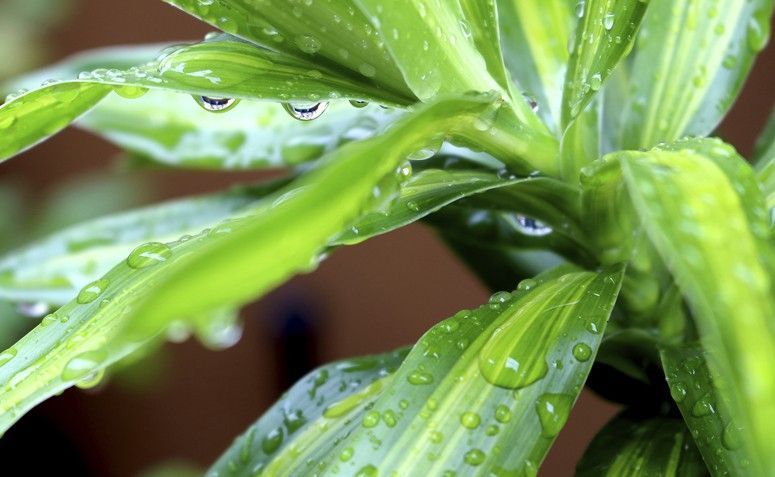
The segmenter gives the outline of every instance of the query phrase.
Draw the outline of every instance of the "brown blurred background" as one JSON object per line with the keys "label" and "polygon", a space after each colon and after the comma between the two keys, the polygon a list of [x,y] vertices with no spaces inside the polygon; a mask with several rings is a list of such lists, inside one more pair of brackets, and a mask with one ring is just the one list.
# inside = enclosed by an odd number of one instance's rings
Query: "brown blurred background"
{"label": "brown blurred background", "polygon": [[[211,352],[194,341],[166,346],[164,355],[146,365],[154,371],[137,378],[112,381],[94,391],[70,390],[38,407],[5,436],[14,446],[0,446],[0,454],[5,470],[23,462],[29,445],[45,459],[48,452],[38,447],[49,442],[73,462],[71,471],[76,475],[115,477],[130,476],[168,460],[180,460],[205,468],[230,444],[231,440],[260,415],[299,374],[320,363],[357,355],[386,351],[415,341],[430,326],[460,309],[473,307],[487,300],[489,293],[425,227],[416,225],[334,253],[313,275],[299,277],[245,310],[244,338],[235,346],[225,351]],[[67,19],[49,30],[49,63],[81,50],[108,45],[198,39],[212,28],[157,0],[75,0]],[[115,148],[83,132],[71,129],[0,167],[0,181],[19,184],[29,204],[44,201],[57,183],[82,174],[116,170]],[[743,94],[719,134],[747,155],[772,106],[775,51],[771,47],[761,57]],[[591,437],[618,409],[586,390],[542,469],[541,476],[569,476]],[[119,172],[143,184],[142,202],[146,202],[216,190],[233,183],[254,179],[262,175],[172,171]]]}

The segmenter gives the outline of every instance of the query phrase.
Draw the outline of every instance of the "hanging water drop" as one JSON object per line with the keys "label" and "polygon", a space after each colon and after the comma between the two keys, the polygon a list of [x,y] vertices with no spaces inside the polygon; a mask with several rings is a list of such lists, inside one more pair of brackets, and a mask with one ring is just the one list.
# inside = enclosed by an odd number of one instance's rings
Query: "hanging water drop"
{"label": "hanging water drop", "polygon": [[107,356],[106,352],[101,350],[94,350],[79,354],[71,359],[65,366],[61,374],[62,381],[80,381],[100,371],[98,368],[105,360]]}
{"label": "hanging water drop", "polygon": [[537,237],[540,237],[548,235],[552,233],[553,229],[545,223],[533,218],[524,215],[518,214],[515,217],[517,227],[520,232],[525,235]]}
{"label": "hanging water drop", "polygon": [[319,102],[317,103],[287,103],[283,105],[288,114],[295,119],[302,121],[311,121],[320,117],[326,110],[329,104],[328,102]]}
{"label": "hanging water drop", "polygon": [[542,436],[550,438],[556,436],[560,431],[567,420],[573,400],[571,396],[563,394],[559,394],[545,393],[540,396],[536,402],[536,410],[542,429]]}
{"label": "hanging water drop", "polygon": [[239,100],[231,98],[222,98],[206,96],[194,96],[195,101],[204,109],[209,112],[214,112],[221,113],[226,112],[234,108],[239,102]]}
{"label": "hanging water drop", "polygon": [[349,101],[352,106],[356,108],[362,108],[366,107],[369,103],[367,101],[359,100],[351,100]]}

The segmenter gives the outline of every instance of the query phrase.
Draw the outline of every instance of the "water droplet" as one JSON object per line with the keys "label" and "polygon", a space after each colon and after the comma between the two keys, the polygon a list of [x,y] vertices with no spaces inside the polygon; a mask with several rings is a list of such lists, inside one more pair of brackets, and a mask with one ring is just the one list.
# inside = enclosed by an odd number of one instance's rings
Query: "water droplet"
{"label": "water droplet", "polygon": [[148,88],[133,86],[123,86],[114,88],[115,93],[124,98],[129,99],[136,99],[141,97],[145,95],[149,90]]}
{"label": "water droplet", "polygon": [[540,396],[536,402],[536,409],[542,429],[542,435],[546,437],[553,437],[557,435],[564,425],[568,417],[572,403],[572,397],[564,394],[557,394],[545,393]]}
{"label": "water droplet", "polygon": [[592,349],[585,343],[578,343],[573,346],[572,353],[575,358],[580,362],[584,362],[588,361],[592,354]]}
{"label": "water droplet", "polygon": [[604,16],[603,21],[603,25],[605,29],[610,31],[613,27],[614,25],[615,17],[613,13],[608,13]]}
{"label": "water droplet", "polygon": [[678,403],[682,402],[685,398],[687,394],[687,390],[684,384],[680,382],[676,382],[670,385],[670,393],[674,401]]}
{"label": "water droplet", "polygon": [[520,291],[528,291],[536,287],[538,283],[535,279],[526,279],[521,281],[518,285],[517,290]]}
{"label": "water droplet", "polygon": [[542,379],[549,370],[545,359],[541,358],[536,359],[536,355],[526,340],[532,339],[533,333],[529,330],[525,330],[524,323],[519,320],[510,320],[494,330],[490,338],[481,349],[479,356],[479,369],[485,379],[492,384],[509,389],[519,389]]}
{"label": "water droplet", "polygon": [[358,67],[358,71],[363,75],[367,77],[371,78],[375,76],[377,71],[375,67],[368,63],[363,63]]}
{"label": "water droplet", "polygon": [[512,297],[510,293],[506,291],[500,291],[493,294],[489,299],[488,304],[501,304],[505,303],[511,299]]}
{"label": "water droplet", "polygon": [[300,35],[295,38],[294,42],[301,51],[310,54],[314,54],[318,52],[321,48],[321,44],[320,40],[315,37],[311,35]]}
{"label": "water droplet", "polygon": [[481,465],[484,461],[486,456],[485,453],[478,449],[471,449],[465,454],[464,458],[464,462],[469,465],[473,466],[477,466]]}
{"label": "water droplet", "polygon": [[327,102],[319,102],[317,103],[287,103],[283,105],[288,114],[295,119],[302,121],[310,121],[318,118],[327,110],[329,103]]}
{"label": "water droplet", "polygon": [[380,416],[379,412],[375,411],[368,411],[364,416],[362,420],[362,426],[366,428],[372,428],[376,426],[379,422],[381,416]]}
{"label": "water droplet", "polygon": [[427,372],[420,370],[415,370],[407,377],[408,383],[415,385],[422,385],[431,384],[433,381],[433,375]]}
{"label": "water droplet", "polygon": [[407,161],[397,168],[396,175],[397,179],[401,182],[405,181],[412,176],[413,170],[411,163]]}
{"label": "water droplet", "polygon": [[87,304],[96,300],[105,290],[109,284],[109,280],[105,279],[99,279],[85,286],[78,294],[76,300],[80,304]]}
{"label": "water droplet", "polygon": [[578,18],[582,18],[584,14],[585,4],[585,0],[579,0],[576,5],[575,9],[575,13]]}
{"label": "water droplet", "polygon": [[284,436],[282,427],[276,427],[266,434],[262,440],[261,446],[263,451],[266,455],[270,455],[277,451],[283,442]]}
{"label": "water droplet", "polygon": [[152,266],[166,261],[172,256],[172,251],[170,247],[165,244],[157,242],[150,242],[139,246],[131,252],[127,259],[128,266],[134,269],[140,269]]}
{"label": "water droplet", "polygon": [[703,417],[711,414],[715,412],[711,398],[710,393],[704,395],[695,402],[692,408],[691,412],[694,417]]}
{"label": "water droplet", "polygon": [[441,443],[443,440],[443,434],[440,432],[435,430],[431,432],[429,437],[430,437],[431,442],[436,443]]}
{"label": "water droplet", "polygon": [[65,366],[61,374],[62,381],[79,381],[91,377],[91,375],[99,371],[98,369],[108,356],[104,350],[94,350],[75,355]]}
{"label": "water droplet", "polygon": [[498,434],[500,428],[496,425],[489,425],[485,430],[485,434],[489,436],[493,436]]}
{"label": "water droplet", "polygon": [[508,423],[511,419],[511,412],[507,406],[501,404],[497,406],[495,413],[495,417],[498,422],[503,423]]}
{"label": "water droplet", "polygon": [[223,98],[204,96],[194,96],[195,101],[204,109],[209,112],[223,113],[232,110],[240,101],[232,98]]}
{"label": "water droplet", "polygon": [[81,389],[91,389],[97,386],[102,380],[105,374],[105,369],[99,369],[92,373],[79,380],[75,384],[75,386]]}
{"label": "water droplet", "polygon": [[601,88],[602,84],[602,78],[601,74],[597,73],[596,73],[590,77],[590,87],[593,91],[597,91]]}
{"label": "water droplet", "polygon": [[741,447],[742,441],[742,429],[736,426],[731,420],[724,429],[722,436],[722,442],[725,447],[730,450],[735,450]]}
{"label": "water droplet", "polygon": [[539,237],[548,235],[552,233],[552,228],[546,224],[538,220],[524,215],[519,214],[515,216],[517,228],[522,234],[530,236]]}
{"label": "water droplet", "polygon": [[388,410],[383,413],[382,418],[386,425],[391,428],[394,427],[397,423],[397,417],[394,411],[390,410]]}
{"label": "water droplet", "polygon": [[13,359],[17,354],[17,350],[14,348],[8,348],[0,354],[0,366],[4,365]]}
{"label": "water droplet", "polygon": [[344,449],[343,449],[339,456],[340,461],[345,462],[349,461],[352,457],[354,454],[354,450],[352,447],[348,447]]}
{"label": "water droplet", "polygon": [[44,302],[23,302],[17,304],[17,312],[22,315],[28,317],[33,318],[37,318],[42,316],[49,312],[50,308],[48,304]]}
{"label": "water droplet", "polygon": [[356,477],[377,477],[378,473],[377,468],[370,464],[369,464],[359,469],[355,476]]}
{"label": "water droplet", "polygon": [[466,412],[461,415],[460,420],[461,425],[469,429],[473,429],[477,428],[480,424],[481,420],[480,416],[476,413],[472,412]]}
{"label": "water droplet", "polygon": [[349,101],[352,106],[356,108],[362,108],[366,107],[369,103],[367,101],[359,100],[351,100]]}

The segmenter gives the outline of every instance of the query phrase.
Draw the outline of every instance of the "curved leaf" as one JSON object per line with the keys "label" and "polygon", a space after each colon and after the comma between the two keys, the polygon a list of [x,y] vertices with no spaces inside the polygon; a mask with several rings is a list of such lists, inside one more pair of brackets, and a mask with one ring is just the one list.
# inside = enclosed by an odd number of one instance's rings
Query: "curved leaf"
{"label": "curved leaf", "polygon": [[625,412],[616,417],[601,430],[589,446],[577,467],[576,477],[694,477],[702,477],[708,475],[707,471],[686,427],[680,420],[666,417],[644,418]]}
{"label": "curved leaf", "polygon": [[265,48],[299,58],[306,62],[327,66],[340,74],[377,85],[386,91],[387,96],[401,96],[410,102],[413,97],[393,59],[372,24],[352,0],[290,2],[286,0],[222,0],[211,2],[202,2],[198,0],[164,0],[226,32],[248,40]]}
{"label": "curved leaf", "polygon": [[325,70],[316,69],[312,64],[265,50],[244,42],[219,39],[178,48],[168,52],[157,61],[123,71],[101,69],[79,75],[79,79],[46,84],[35,90],[12,97],[0,109],[0,160],[5,159],[57,132],[91,108],[112,91],[130,97],[137,97],[149,89],[162,89],[198,95],[234,98],[313,101],[341,98],[376,100],[392,103],[405,101],[363,82],[340,76]]}
{"label": "curved leaf", "polygon": [[747,432],[740,428],[738,422],[733,420],[726,404],[716,388],[723,383],[713,377],[707,361],[711,357],[697,344],[684,344],[680,346],[663,347],[660,354],[672,396],[683,416],[685,424],[695,437],[695,442],[703,458],[713,475],[724,475],[739,476],[750,475],[749,460],[742,445],[741,434]]}
{"label": "curved leaf", "polygon": [[[290,458],[294,453],[309,452],[315,449],[334,448],[337,438],[360,424],[359,418],[373,402],[382,390],[393,381],[394,374],[411,348],[403,348],[386,354],[349,359],[328,364],[309,373],[287,391],[264,415],[233,443],[205,475],[211,476],[262,475],[273,461],[283,461]],[[315,472],[316,461],[309,461],[305,468],[305,473]]]}
{"label": "curved leaf", "polygon": [[465,127],[490,106],[492,97],[477,96],[434,103],[404,119],[382,136],[347,145],[333,153],[314,170],[298,180],[288,189],[279,191],[254,207],[240,211],[238,216],[192,238],[185,237],[168,244],[153,243],[141,246],[99,280],[85,286],[78,296],[18,342],[5,356],[7,361],[0,367],[0,383],[6,383],[0,393],[0,431],[4,430],[38,402],[84,379],[93,382],[92,376],[133,351],[174,321],[216,309],[229,308],[262,294],[294,274],[313,269],[328,242],[355,220],[360,211],[374,203],[374,190],[390,197],[398,182],[391,174],[408,155],[424,147],[438,135],[454,135],[457,127]]}
{"label": "curved leaf", "polygon": [[[224,458],[210,470],[210,475],[303,475],[314,472],[320,475],[354,474],[439,475],[446,470],[465,469],[466,475],[510,475],[536,471],[551,443],[563,425],[588,372],[621,283],[621,269],[599,273],[583,272],[563,274],[561,269],[524,285],[514,294],[500,292],[489,303],[472,312],[465,310],[435,326],[419,340],[396,373],[356,399],[348,398],[329,407],[329,417],[311,422],[282,450],[269,459],[257,441],[242,447],[245,457],[234,467]],[[228,452],[234,456],[244,439]],[[285,402],[285,409],[297,408],[295,403]],[[346,414],[330,411],[351,408]]]}
{"label": "curved leaf", "polygon": [[108,272],[115,264],[125,258],[132,249],[146,242],[171,242],[187,234],[193,235],[230,217],[262,197],[284,185],[288,181],[278,181],[262,187],[244,188],[228,193],[180,200],[85,222],[56,233],[19,251],[12,252],[0,259],[0,298],[14,301],[45,302],[53,304],[64,304],[71,300],[82,287]]}
{"label": "curved leaf", "polygon": [[568,45],[576,19],[573,14],[573,3],[566,0],[497,0],[505,61],[511,75],[528,96],[534,99],[539,107],[538,113],[552,130],[558,130],[560,124],[563,83],[569,57]]}
{"label": "curved leaf", "polygon": [[645,12],[649,3],[641,0],[587,0],[581,3],[583,10],[575,35],[573,51],[570,60],[563,90],[562,122],[564,131],[584,109],[593,96],[599,91],[605,81],[622,58],[628,54]]}
{"label": "curved leaf", "polygon": [[[775,299],[772,292],[772,275],[768,270],[773,252],[767,237],[769,228],[756,223],[755,218],[761,215],[751,210],[735,190],[742,183],[728,177],[723,169],[701,151],[685,148],[677,151],[654,150],[647,152],[630,152],[617,154],[631,199],[649,237],[672,274],[692,309],[705,346],[712,350],[714,358],[711,364],[724,383],[724,395],[741,424],[752,430],[744,439],[751,455],[753,474],[775,466],[773,442],[768,436],[775,417],[775,410],[769,404],[775,392],[775,379],[765,364],[775,351],[775,339],[770,322],[775,313]],[[719,250],[735,251],[720,254]],[[733,154],[726,149],[728,159]]]}
{"label": "curved leaf", "polygon": [[650,147],[661,141],[670,141],[686,135],[706,136],[715,128],[735,100],[756,56],[766,43],[773,6],[773,0],[677,0],[652,2],[644,20],[630,73],[631,87],[626,103],[619,105],[621,131],[620,146],[629,149]]}
{"label": "curved leaf", "polygon": [[300,164],[320,157],[348,141],[370,137],[400,117],[403,111],[384,109],[375,105],[355,108],[347,102],[338,101],[330,104],[323,117],[315,121],[298,121],[289,116],[280,103],[244,101],[227,114],[212,114],[202,109],[187,95],[163,91],[152,91],[141,98],[129,102],[116,95],[109,95],[75,125],[95,133],[136,154],[170,166],[235,170]]}

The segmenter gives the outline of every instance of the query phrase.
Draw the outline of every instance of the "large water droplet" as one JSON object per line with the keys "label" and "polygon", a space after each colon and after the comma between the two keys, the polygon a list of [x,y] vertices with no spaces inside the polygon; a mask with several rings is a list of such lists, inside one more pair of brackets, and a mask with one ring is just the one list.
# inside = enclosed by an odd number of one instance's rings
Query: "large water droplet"
{"label": "large water droplet", "polygon": [[608,13],[604,16],[603,21],[603,25],[606,30],[610,30],[612,29],[614,25],[615,17],[613,13]]}
{"label": "large water droplet", "polygon": [[679,403],[683,401],[687,394],[687,390],[685,385],[681,382],[677,382],[670,385],[670,393],[675,402]]}
{"label": "large water droplet", "polygon": [[273,429],[265,435],[261,442],[261,446],[263,451],[266,455],[270,455],[274,453],[281,445],[283,441],[284,437],[283,431],[282,427],[278,427]]}
{"label": "large water droplet", "polygon": [[580,362],[584,362],[588,361],[592,354],[592,349],[585,343],[578,343],[573,346],[572,352],[573,356]]}
{"label": "large water droplet", "polygon": [[302,121],[310,121],[318,118],[327,110],[329,103],[327,102],[319,102],[317,103],[287,103],[283,105],[288,114],[295,119]]}
{"label": "large water droplet", "polygon": [[517,214],[515,217],[517,228],[521,233],[525,235],[539,237],[548,235],[552,233],[553,229],[545,223],[533,218],[521,214]]}
{"label": "large water droplet", "polygon": [[223,98],[204,96],[194,96],[195,101],[204,109],[209,112],[223,113],[233,109],[239,102],[239,100],[231,98]]}
{"label": "large water droplet", "polygon": [[466,412],[461,415],[460,420],[461,425],[468,429],[473,429],[477,428],[480,424],[481,420],[480,416],[476,413],[472,412]]}
{"label": "large water droplet", "polygon": [[87,304],[96,300],[105,290],[109,284],[109,279],[99,279],[85,286],[79,293],[76,299],[77,303],[82,304]]}
{"label": "large water droplet", "polygon": [[469,465],[473,466],[477,466],[481,465],[484,461],[486,456],[484,452],[478,449],[471,449],[465,454],[464,458],[464,462]]}
{"label": "large water droplet", "polygon": [[548,371],[548,366],[543,358],[536,359],[535,351],[526,345],[531,333],[525,331],[524,323],[520,320],[511,320],[494,330],[490,338],[481,349],[479,356],[479,368],[482,375],[487,381],[495,385],[511,389],[516,389],[524,387],[537,381],[544,377]]}
{"label": "large water droplet", "polygon": [[79,380],[75,384],[75,386],[81,389],[91,389],[97,386],[102,380],[105,374],[105,369],[100,369],[92,373]]}
{"label": "large water droplet", "polygon": [[710,393],[704,395],[695,402],[692,408],[691,412],[694,417],[701,417],[706,416],[715,412],[711,398]]}
{"label": "large water droplet", "polygon": [[314,54],[318,52],[321,48],[321,44],[320,40],[315,37],[311,35],[300,35],[295,38],[294,42],[301,51],[310,54]]}
{"label": "large water droplet", "polygon": [[511,419],[511,413],[510,409],[506,406],[501,404],[497,406],[496,410],[495,415],[496,420],[501,423],[508,423]]}
{"label": "large water droplet", "polygon": [[80,381],[86,378],[91,378],[92,374],[97,373],[100,366],[105,360],[107,356],[106,352],[102,350],[94,350],[82,353],[72,358],[65,366],[61,374],[62,381]]}
{"label": "large water droplet", "polygon": [[155,265],[164,262],[170,258],[172,254],[171,248],[167,244],[156,242],[150,242],[139,246],[131,252],[127,259],[128,266],[134,269],[140,269]]}
{"label": "large water droplet", "polygon": [[433,375],[427,372],[420,370],[415,370],[407,377],[408,383],[415,385],[424,385],[429,384],[433,382]]}
{"label": "large water droplet", "polygon": [[369,464],[358,470],[354,477],[378,477],[378,471],[376,467],[370,464]]}
{"label": "large water droplet", "polygon": [[567,420],[573,400],[571,395],[546,393],[540,396],[536,402],[536,409],[542,429],[542,435],[546,437],[554,437],[559,433]]}
{"label": "large water droplet", "polygon": [[148,88],[133,86],[123,86],[114,88],[115,93],[124,98],[129,99],[136,99],[141,97],[145,95],[149,90]]}

